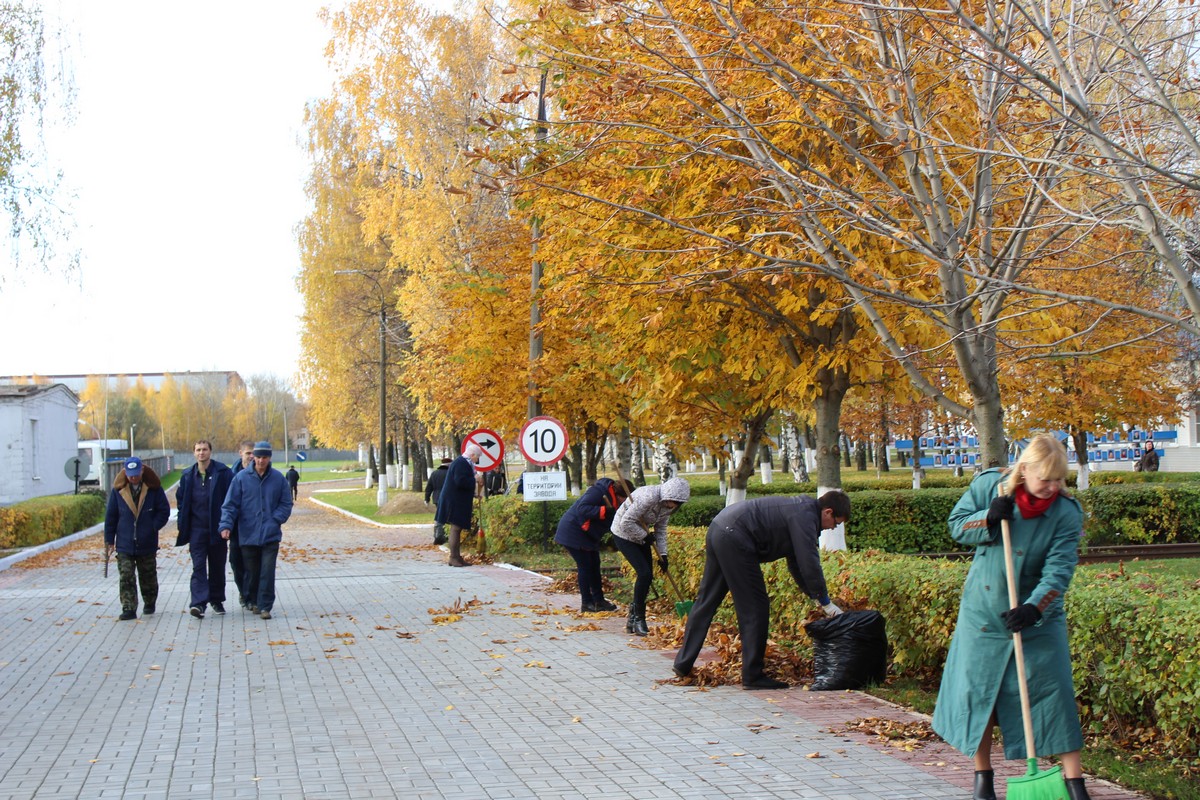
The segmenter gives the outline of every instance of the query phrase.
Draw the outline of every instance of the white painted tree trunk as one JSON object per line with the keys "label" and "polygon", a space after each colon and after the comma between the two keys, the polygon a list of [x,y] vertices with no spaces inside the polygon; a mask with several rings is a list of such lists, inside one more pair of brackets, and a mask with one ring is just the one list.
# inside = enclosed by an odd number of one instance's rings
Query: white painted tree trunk
{"label": "white painted tree trunk", "polygon": [[726,501],[726,507],[745,500],[746,498],[746,490],[744,489],[729,488],[725,493]]}
{"label": "white painted tree trunk", "polygon": [[765,462],[760,465],[761,480],[764,485],[770,485],[773,481],[772,464]]}
{"label": "white painted tree trunk", "polygon": [[[845,536],[845,524],[840,524],[835,528],[822,531],[819,538],[819,547],[822,549],[832,551],[847,549]],[[817,493],[818,498],[831,488],[818,486]]]}

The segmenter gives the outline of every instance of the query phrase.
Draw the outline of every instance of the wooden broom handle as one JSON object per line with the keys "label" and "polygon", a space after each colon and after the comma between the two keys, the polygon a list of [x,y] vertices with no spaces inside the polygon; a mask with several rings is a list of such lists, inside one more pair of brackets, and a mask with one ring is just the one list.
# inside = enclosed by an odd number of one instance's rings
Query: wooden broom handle
{"label": "wooden broom handle", "polygon": [[[1028,759],[1036,759],[1036,753],[1027,680],[1023,650],[1022,636],[1019,631],[1013,634],[1014,655],[1016,662],[1024,734]],[[1010,608],[1017,608],[1019,604],[1015,577],[1009,520],[1001,519],[1001,526]]]}

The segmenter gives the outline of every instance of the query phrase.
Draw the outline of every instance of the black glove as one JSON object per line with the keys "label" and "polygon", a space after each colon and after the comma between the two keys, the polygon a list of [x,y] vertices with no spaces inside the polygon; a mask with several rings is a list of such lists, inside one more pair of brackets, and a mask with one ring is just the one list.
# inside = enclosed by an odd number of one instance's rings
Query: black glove
{"label": "black glove", "polygon": [[1014,633],[1036,624],[1043,617],[1042,613],[1036,606],[1026,603],[1003,613],[1001,616],[1006,627]]}
{"label": "black glove", "polygon": [[669,564],[668,557],[666,554],[659,556],[658,562],[660,567],[664,572],[668,571]]}
{"label": "black glove", "polygon": [[987,514],[986,521],[989,527],[999,526],[1002,520],[1013,520],[1015,500],[1013,495],[1001,495],[993,499],[991,503]]}

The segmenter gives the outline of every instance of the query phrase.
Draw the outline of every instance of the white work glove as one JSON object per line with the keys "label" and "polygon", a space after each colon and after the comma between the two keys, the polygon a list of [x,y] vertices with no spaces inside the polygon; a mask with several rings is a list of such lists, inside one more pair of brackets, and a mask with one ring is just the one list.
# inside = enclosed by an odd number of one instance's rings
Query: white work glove
{"label": "white work glove", "polygon": [[842,609],[832,602],[822,605],[822,610],[827,617],[834,617],[843,613]]}

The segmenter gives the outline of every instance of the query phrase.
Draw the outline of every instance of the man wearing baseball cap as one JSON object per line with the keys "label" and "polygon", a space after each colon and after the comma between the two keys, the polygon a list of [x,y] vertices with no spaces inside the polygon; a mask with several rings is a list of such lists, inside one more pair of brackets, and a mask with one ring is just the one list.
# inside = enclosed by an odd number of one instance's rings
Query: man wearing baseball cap
{"label": "man wearing baseball cap", "polygon": [[137,457],[129,457],[114,482],[107,503],[104,527],[105,548],[115,548],[119,575],[119,595],[122,608],[119,620],[135,620],[139,585],[143,602],[143,614],[155,614],[158,585],[156,562],[159,531],[169,522],[170,506],[158,475]]}
{"label": "man wearing baseball cap", "polygon": [[256,613],[263,619],[270,619],[275,599],[275,570],[282,534],[282,526],[290,516],[293,505],[291,490],[282,474],[271,466],[272,450],[269,441],[255,442],[253,453],[253,468],[243,469],[235,475],[221,510],[219,529],[222,538],[228,540],[233,526],[237,525],[245,572],[244,585],[251,613]]}

